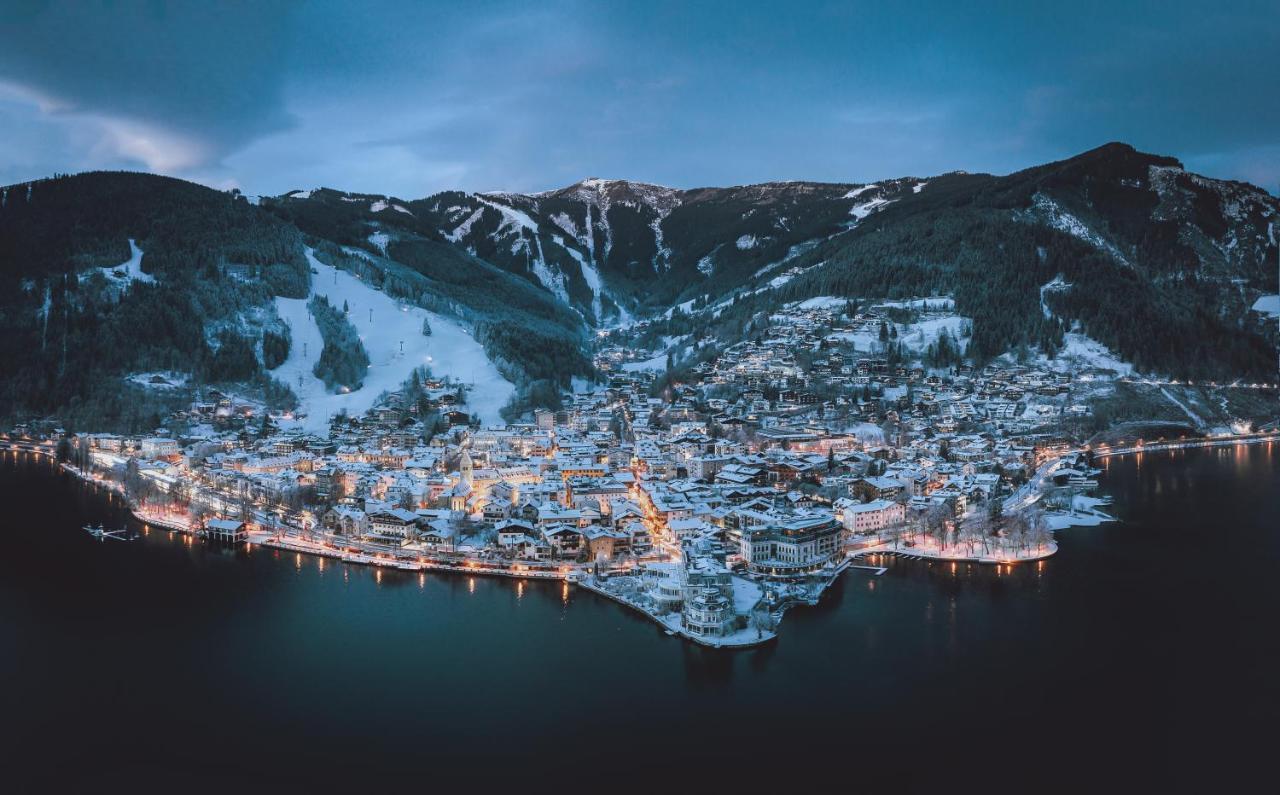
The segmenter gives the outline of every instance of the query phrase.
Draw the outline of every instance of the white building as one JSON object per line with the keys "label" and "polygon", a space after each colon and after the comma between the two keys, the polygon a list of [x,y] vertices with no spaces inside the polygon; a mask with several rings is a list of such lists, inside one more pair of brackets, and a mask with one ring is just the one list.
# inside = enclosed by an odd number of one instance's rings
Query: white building
{"label": "white building", "polygon": [[905,516],[905,507],[897,502],[882,499],[865,503],[845,502],[841,512],[843,525],[846,530],[856,533],[871,533],[901,523]]}

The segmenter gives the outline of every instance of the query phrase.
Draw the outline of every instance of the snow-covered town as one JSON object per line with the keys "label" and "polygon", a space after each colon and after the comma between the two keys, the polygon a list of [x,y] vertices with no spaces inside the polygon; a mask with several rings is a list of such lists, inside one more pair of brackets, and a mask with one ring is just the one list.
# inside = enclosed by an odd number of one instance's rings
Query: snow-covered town
{"label": "snow-covered town", "polygon": [[[559,410],[541,409],[502,427],[476,422],[469,407],[493,400],[423,365],[396,389],[381,392],[363,412],[299,418],[211,389],[154,435],[136,437],[20,427],[10,434],[10,446],[55,454],[67,470],[125,494],[139,519],[153,527],[204,536],[210,543],[253,544],[392,569],[562,580],[641,612],[673,634],[707,646],[747,647],[772,640],[788,607],[814,603],[846,569],[877,577],[881,555],[1012,566],[1055,554],[1054,532],[1111,520],[1094,491],[1095,458],[1121,452],[1123,445],[1091,448],[1079,443],[1089,410],[1078,396],[1132,376],[1127,367],[1099,354],[1020,364],[999,362],[978,370],[961,362],[965,320],[949,313],[950,301],[887,305],[859,309],[847,301],[811,300],[779,310],[738,344],[684,368],[619,341],[629,329],[601,333],[595,359],[604,381],[565,393]],[[1190,439],[1138,439],[1132,445],[1189,445],[1273,440],[1276,430],[1235,426]]]}

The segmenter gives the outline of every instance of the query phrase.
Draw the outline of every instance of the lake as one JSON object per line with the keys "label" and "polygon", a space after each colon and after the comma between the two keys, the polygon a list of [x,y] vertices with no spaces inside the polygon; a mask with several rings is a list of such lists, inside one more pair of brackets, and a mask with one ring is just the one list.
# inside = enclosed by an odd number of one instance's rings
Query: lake
{"label": "lake", "polygon": [[789,611],[776,644],[737,653],[694,647],[616,604],[564,584],[374,570],[259,548],[228,550],[158,530],[133,543],[97,542],[79,528],[87,522],[123,525],[121,504],[38,459],[9,452],[0,461],[0,665],[4,771],[23,788],[45,790],[74,782],[96,786],[259,784],[353,788],[401,781],[423,788],[457,781],[485,791],[499,784],[686,790],[695,784],[832,782],[834,788],[1054,789],[1068,785],[1187,788],[1208,775],[1222,788],[1270,758],[1278,711],[1276,615],[1280,600],[1280,449],[1256,445],[1108,459],[1100,481],[1122,523],[1061,531],[1059,554],[1045,562],[1002,568],[895,560],[884,576],[850,570],[817,607]]}

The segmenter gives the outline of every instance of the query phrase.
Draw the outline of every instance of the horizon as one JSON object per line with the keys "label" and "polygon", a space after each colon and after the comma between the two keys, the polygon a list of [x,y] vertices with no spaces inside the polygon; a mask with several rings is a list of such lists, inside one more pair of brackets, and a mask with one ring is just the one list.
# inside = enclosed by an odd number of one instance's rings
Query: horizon
{"label": "horizon", "polygon": [[[275,194],[255,193],[213,184],[175,174],[133,169],[94,169],[76,172],[57,172],[27,180],[0,185],[4,189],[59,176],[71,176],[99,172],[142,174],[183,180],[219,191],[240,190],[246,196],[277,198],[298,192],[328,190],[346,194],[401,199],[409,201],[418,200],[449,191],[458,191],[480,195],[518,195],[535,197],[561,191],[592,180],[604,182],[622,182],[635,185],[645,185],[677,191],[690,191],[706,189],[728,189],[767,185],[799,183],[838,185],[865,185],[880,181],[908,178],[931,179],[952,174],[981,175],[1005,177],[1036,167],[1071,159],[1114,144],[1128,146],[1144,154],[1167,156],[1183,161],[1177,155],[1166,153],[1146,152],[1121,141],[1109,141],[1065,157],[1041,163],[1035,163],[1002,173],[968,171],[963,169],[954,169],[933,174],[903,174],[862,181],[827,179],[781,179],[764,182],[741,182],[712,185],[704,184],[681,186],[620,177],[586,176],[565,184],[526,191],[520,191],[498,188],[481,189],[459,188],[445,188],[420,195],[397,194],[351,190],[335,185],[298,186]],[[1243,182],[1274,196],[1280,196],[1279,192],[1270,190],[1265,186],[1245,181],[1199,174],[1199,176],[1226,181]],[[1183,168],[1190,173],[1199,173],[1187,167],[1184,161]]]}
{"label": "horizon", "polygon": [[0,184],[92,170],[143,170],[254,195],[276,195],[322,185],[357,193],[421,197],[445,190],[529,193],[557,189],[592,174],[683,189],[789,181],[857,183],[958,171],[1004,174],[1073,156],[1108,141],[1124,141],[1144,152],[1175,156],[1196,174],[1251,183],[1273,194],[1280,185],[1280,108],[1256,98],[1280,94],[1280,75],[1255,67],[1280,47],[1280,31],[1246,23],[1266,6],[1247,2],[1208,12],[1191,2],[1147,10],[1093,3],[1065,15],[1056,9],[955,8],[927,2],[908,12],[865,4],[827,4],[782,12],[774,3],[597,7],[567,0],[532,9],[504,1],[466,9],[389,1],[357,10],[336,3],[226,8],[140,3],[19,2],[0,11],[0,142],[11,156],[0,168]]}

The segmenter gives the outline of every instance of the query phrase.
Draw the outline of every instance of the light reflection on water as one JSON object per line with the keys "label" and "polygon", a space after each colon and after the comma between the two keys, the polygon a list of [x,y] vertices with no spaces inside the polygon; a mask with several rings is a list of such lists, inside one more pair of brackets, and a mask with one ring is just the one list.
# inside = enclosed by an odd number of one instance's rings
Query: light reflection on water
{"label": "light reflection on water", "polygon": [[[930,763],[955,771],[992,752],[989,738],[998,737],[1005,774],[1038,773],[1018,761],[1078,749],[1094,764],[1156,762],[1169,754],[1230,759],[1206,727],[1231,725],[1243,710],[1264,708],[1271,676],[1246,662],[1277,658],[1268,626],[1277,603],[1277,457],[1257,448],[1243,452],[1220,449],[1102,460],[1102,488],[1126,522],[1061,531],[1059,555],[1046,561],[1003,567],[884,558],[885,575],[851,570],[818,606],[788,612],[778,642],[742,654],[704,649],[673,639],[635,613],[560,583],[401,572],[339,563],[340,579],[324,559],[215,548],[147,531],[137,544],[94,544],[78,528],[89,520],[115,521],[120,507],[70,482],[9,464],[0,479],[0,497],[10,506],[38,505],[35,515],[0,517],[7,550],[0,558],[0,676],[25,684],[0,696],[9,725],[24,728],[7,747],[32,759],[70,745],[96,771],[133,752],[130,738],[146,734],[149,757],[184,759],[185,748],[233,735],[247,748],[269,748],[301,765],[330,770],[335,741],[383,771],[430,753],[491,758],[493,747],[526,764],[546,764],[572,739],[576,772],[610,773],[591,764],[661,738],[663,767],[704,769],[707,755],[719,760],[717,771],[757,768],[761,740],[785,726],[804,735],[807,752],[837,760],[854,748],[874,748],[876,767],[918,770],[921,732],[945,731],[949,741],[930,747]],[[1206,531],[1234,551],[1231,566],[1204,565]],[[85,669],[112,670],[110,687]],[[1233,753],[1260,751],[1244,740]],[[56,559],[59,565],[34,567],[30,561]],[[1214,681],[1212,692],[1187,683]],[[161,720],[171,731],[147,731]]]}

